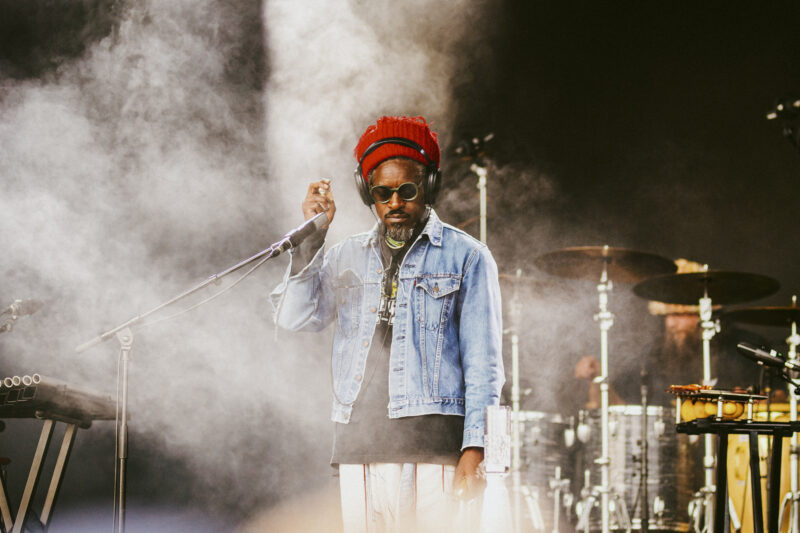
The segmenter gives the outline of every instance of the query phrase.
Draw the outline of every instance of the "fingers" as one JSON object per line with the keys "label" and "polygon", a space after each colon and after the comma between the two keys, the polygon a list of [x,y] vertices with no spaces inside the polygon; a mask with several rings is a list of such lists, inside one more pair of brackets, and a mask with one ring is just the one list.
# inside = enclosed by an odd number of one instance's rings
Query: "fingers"
{"label": "fingers", "polygon": [[454,478],[454,494],[456,498],[463,500],[470,500],[479,496],[485,487],[485,480],[479,472],[476,472],[471,474],[463,474]]}
{"label": "fingers", "polygon": [[483,459],[483,450],[476,448],[467,448],[462,455],[456,467],[453,483],[453,491],[455,496],[461,499],[468,500],[478,496],[483,489],[485,484],[481,463]]}
{"label": "fingers", "polygon": [[322,212],[326,212],[329,223],[332,221],[335,210],[335,204],[331,187],[330,179],[324,178],[322,180],[316,181],[309,184],[307,194],[302,204],[302,209],[306,220],[307,220]]}

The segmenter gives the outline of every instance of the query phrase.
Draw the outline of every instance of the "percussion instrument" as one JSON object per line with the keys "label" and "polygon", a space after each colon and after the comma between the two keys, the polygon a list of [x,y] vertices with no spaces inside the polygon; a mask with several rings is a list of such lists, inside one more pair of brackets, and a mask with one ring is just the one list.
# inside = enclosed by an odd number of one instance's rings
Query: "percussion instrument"
{"label": "percussion instrument", "polygon": [[[751,273],[724,271],[709,271],[706,266],[705,271],[665,275],[651,278],[637,284],[634,288],[634,293],[643,298],[672,304],[689,305],[697,303],[702,331],[703,363],[703,385],[709,385],[713,383],[710,360],[710,341],[720,329],[718,321],[713,320],[713,305],[740,303],[765,297],[776,292],[781,284],[769,277]],[[707,432],[704,436],[705,446],[705,456],[703,461],[705,472],[705,483],[697,498],[702,504],[706,524],[711,523],[713,511],[712,498],[715,492],[714,485],[714,466],[716,462],[714,455],[713,435]]]}
{"label": "percussion instrument", "polygon": [[676,266],[673,261],[657,255],[628,249],[603,246],[583,246],[562,249],[539,256],[534,261],[537,267],[551,274],[566,278],[595,280],[599,279],[601,272],[605,269],[610,280],[623,283],[632,283],[639,282],[654,276],[675,272]]}
{"label": "percussion instrument", "polygon": [[519,411],[522,462],[520,467],[527,518],[526,522],[532,524],[535,530],[551,531],[551,527],[557,522],[566,525],[567,519],[556,520],[556,504],[559,499],[568,504],[572,501],[569,483],[573,473],[574,430],[560,414],[533,411]]}
{"label": "percussion instrument", "polygon": [[[642,458],[642,406],[638,405],[609,406],[610,462],[610,488],[618,497],[615,506],[624,506],[632,528],[641,530],[643,505],[641,498],[642,490],[641,462],[646,459],[648,472],[647,485],[647,505],[649,512],[649,529],[660,531],[687,531],[689,527],[687,509],[693,493],[701,478],[702,468],[699,442],[692,444],[688,435],[679,435],[674,431],[675,424],[673,410],[659,406],[647,406],[647,432],[649,439],[646,458]],[[593,412],[585,417],[590,428],[589,438],[581,450],[584,468],[589,470],[591,479],[599,475],[599,466],[595,463],[600,454],[599,433],[599,413]],[[620,515],[618,508],[609,525],[611,530],[626,529],[615,517]],[[601,528],[596,516],[590,516],[589,524],[592,531]]]}
{"label": "percussion instrument", "polygon": [[757,274],[727,271],[707,271],[657,276],[641,282],[634,287],[634,293],[643,298],[668,303],[686,305],[697,304],[700,299],[709,298],[716,304],[727,305],[741,303],[766,297],[777,292],[780,287],[779,282],[769,277]]}
{"label": "percussion instrument", "polygon": [[[600,467],[599,484],[586,492],[583,500],[584,506],[599,498],[601,513],[601,532],[606,533],[610,530],[611,497],[619,498],[619,494],[612,491],[609,484],[609,426],[608,342],[608,333],[614,322],[614,315],[608,307],[609,298],[614,282],[632,283],[639,282],[652,276],[673,272],[678,268],[673,261],[653,254],[620,248],[613,248],[606,245],[567,248],[539,256],[534,261],[538,268],[555,275],[573,279],[587,279],[597,281],[598,311],[593,318],[598,323],[600,331],[600,375],[596,380],[600,387],[600,434],[600,455],[597,460]],[[645,439],[644,443],[645,449],[648,443]],[[647,509],[643,515],[647,518]]]}

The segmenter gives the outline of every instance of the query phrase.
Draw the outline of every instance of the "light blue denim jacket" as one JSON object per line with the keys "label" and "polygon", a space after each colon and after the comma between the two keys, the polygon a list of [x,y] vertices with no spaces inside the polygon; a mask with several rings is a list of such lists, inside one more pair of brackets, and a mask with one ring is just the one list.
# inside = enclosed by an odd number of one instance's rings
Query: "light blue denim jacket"
{"label": "light blue denim jacket", "polygon": [[[465,419],[462,447],[483,446],[484,407],[497,404],[504,379],[502,356],[502,321],[501,300],[496,263],[485,245],[459,230],[440,221],[432,209],[426,226],[408,251],[400,267],[390,360],[388,417],[392,418],[431,414],[464,415]],[[376,325],[376,313],[380,300],[383,265],[381,260],[376,226],[369,232],[351,236],[325,253],[323,246],[303,270],[291,277],[291,264],[282,282],[271,294],[277,326],[294,331],[320,331],[336,320],[332,359],[334,399],[332,417],[335,422],[347,423],[361,386],[367,359]]]}

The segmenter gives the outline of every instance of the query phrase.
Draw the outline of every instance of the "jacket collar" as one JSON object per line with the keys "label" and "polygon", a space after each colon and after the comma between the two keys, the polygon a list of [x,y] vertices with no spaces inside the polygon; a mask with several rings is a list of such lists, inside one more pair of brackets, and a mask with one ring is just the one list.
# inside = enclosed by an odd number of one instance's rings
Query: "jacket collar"
{"label": "jacket collar", "polygon": [[[443,230],[443,226],[434,209],[430,208],[429,215],[427,221],[420,235],[426,235],[432,245],[439,247],[441,246]],[[368,234],[368,238],[363,242],[363,247],[378,245],[378,233],[380,225],[376,223]]]}

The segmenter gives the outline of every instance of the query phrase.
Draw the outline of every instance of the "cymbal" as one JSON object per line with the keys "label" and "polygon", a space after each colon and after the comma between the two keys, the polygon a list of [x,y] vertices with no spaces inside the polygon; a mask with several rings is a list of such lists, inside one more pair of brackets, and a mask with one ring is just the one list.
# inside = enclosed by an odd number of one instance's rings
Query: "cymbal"
{"label": "cymbal", "polygon": [[528,283],[535,284],[543,283],[542,280],[533,277],[513,274],[509,273],[499,273],[498,276],[500,280],[509,281],[519,281],[524,283]]}
{"label": "cymbal", "polygon": [[551,274],[574,279],[587,279],[599,282],[605,265],[610,280],[615,282],[634,283],[655,276],[675,272],[676,266],[673,261],[657,255],[628,249],[600,246],[569,247],[536,257],[533,261],[537,267]]}
{"label": "cymbal", "polygon": [[508,273],[500,273],[498,276],[502,290],[509,289],[513,290],[520,289],[529,291],[533,291],[538,294],[562,291],[566,288],[551,280],[545,280],[530,276],[512,274]]}
{"label": "cymbal", "polygon": [[753,307],[737,309],[723,312],[721,316],[724,320],[728,320],[743,323],[764,326],[777,326],[781,327],[790,326],[793,322],[800,323],[800,307],[788,306],[775,306],[771,307]]}
{"label": "cymbal", "polygon": [[687,305],[697,305],[700,299],[707,293],[713,304],[725,305],[745,302],[762,298],[777,292],[780,286],[778,281],[766,276],[750,273],[727,271],[709,271],[666,275],[655,277],[644,281],[633,287],[634,293],[643,298],[667,303]]}

